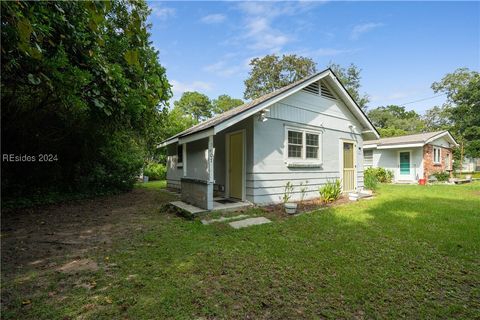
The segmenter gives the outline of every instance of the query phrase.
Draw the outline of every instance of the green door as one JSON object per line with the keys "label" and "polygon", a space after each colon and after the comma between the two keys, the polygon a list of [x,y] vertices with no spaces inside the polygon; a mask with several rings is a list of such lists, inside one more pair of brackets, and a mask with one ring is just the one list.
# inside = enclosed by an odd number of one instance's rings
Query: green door
{"label": "green door", "polygon": [[400,163],[400,176],[410,176],[411,171],[410,160],[410,152],[401,152],[399,153]]}

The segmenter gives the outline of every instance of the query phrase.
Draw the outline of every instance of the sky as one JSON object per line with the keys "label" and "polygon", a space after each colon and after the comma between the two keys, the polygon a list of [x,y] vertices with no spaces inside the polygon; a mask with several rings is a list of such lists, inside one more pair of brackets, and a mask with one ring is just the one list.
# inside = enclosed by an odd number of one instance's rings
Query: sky
{"label": "sky", "polygon": [[361,92],[370,95],[369,108],[392,104],[405,105],[406,109],[421,113],[435,105],[442,105],[446,96],[431,97],[436,95],[431,89],[431,84],[442,79],[444,75],[464,66],[480,72],[480,2],[351,2],[329,1],[240,2],[236,1],[218,2],[149,1],[152,13],[149,18],[152,43],[159,52],[160,63],[166,68],[169,81],[173,86],[174,100],[178,99],[184,91],[198,91],[214,99],[224,93],[236,98],[243,98],[244,83],[250,69],[249,62],[253,57],[262,57],[268,54],[295,54],[312,58],[317,64],[317,70],[323,70],[331,61],[347,67],[352,62],[362,69]]}

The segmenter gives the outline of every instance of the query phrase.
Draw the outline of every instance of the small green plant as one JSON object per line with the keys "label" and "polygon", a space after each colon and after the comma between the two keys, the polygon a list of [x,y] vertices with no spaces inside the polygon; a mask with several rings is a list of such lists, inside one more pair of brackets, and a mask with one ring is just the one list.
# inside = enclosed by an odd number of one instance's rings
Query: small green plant
{"label": "small green plant", "polygon": [[288,181],[285,186],[284,189],[284,193],[282,199],[284,203],[286,203],[290,200],[293,190],[293,184],[289,181]]}
{"label": "small green plant", "polygon": [[337,179],[333,181],[327,180],[327,183],[320,187],[319,191],[321,200],[326,203],[331,202],[336,200],[340,197],[341,191],[341,184],[340,180]]}
{"label": "small green plant", "polygon": [[391,183],[393,178],[393,171],[384,169],[385,168],[367,168],[364,173],[365,176],[370,174],[376,176],[378,182],[383,183]]}
{"label": "small green plant", "polygon": [[378,179],[374,172],[370,171],[367,169],[364,174],[364,184],[367,189],[372,190],[376,190],[378,186]]}
{"label": "small green plant", "polygon": [[300,203],[301,201],[302,205],[305,198],[306,194],[308,190],[308,180],[306,180],[305,183],[301,182],[300,185],[301,199]]}
{"label": "small green plant", "polygon": [[441,182],[448,181],[450,175],[449,173],[444,171],[444,172],[439,171],[432,174],[437,180],[437,181]]}

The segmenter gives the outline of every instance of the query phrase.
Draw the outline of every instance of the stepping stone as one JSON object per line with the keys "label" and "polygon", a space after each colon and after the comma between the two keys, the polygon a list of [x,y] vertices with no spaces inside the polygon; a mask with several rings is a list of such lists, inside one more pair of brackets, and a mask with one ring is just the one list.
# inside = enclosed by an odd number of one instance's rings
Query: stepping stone
{"label": "stepping stone", "polygon": [[248,217],[250,215],[241,214],[241,215],[226,217],[221,217],[216,219],[206,220],[201,220],[201,223],[205,225],[218,222],[223,222],[227,221],[240,219]]}
{"label": "stepping stone", "polygon": [[264,217],[256,217],[254,218],[250,218],[242,220],[231,222],[228,224],[232,227],[236,229],[238,229],[255,225],[259,225],[269,223],[272,221]]}

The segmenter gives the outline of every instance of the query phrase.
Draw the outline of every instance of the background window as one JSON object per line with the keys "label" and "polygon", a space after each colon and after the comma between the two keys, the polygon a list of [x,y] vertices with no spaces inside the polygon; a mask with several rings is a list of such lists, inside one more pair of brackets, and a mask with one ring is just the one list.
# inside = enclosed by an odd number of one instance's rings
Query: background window
{"label": "background window", "polygon": [[311,159],[317,159],[318,157],[319,138],[319,134],[313,134],[307,133],[306,136],[306,158]]}
{"label": "background window", "polygon": [[440,163],[441,159],[441,149],[439,148],[435,148],[434,146],[433,150],[434,156],[434,163]]}
{"label": "background window", "polygon": [[302,132],[292,131],[288,131],[288,157],[291,158],[301,158],[302,156],[303,136]]}
{"label": "background window", "polygon": [[177,164],[179,164],[183,163],[183,145],[178,145],[177,148]]}

